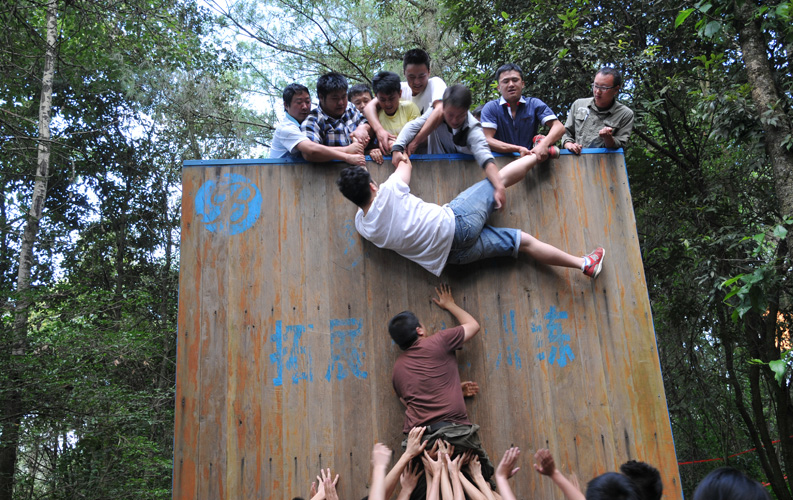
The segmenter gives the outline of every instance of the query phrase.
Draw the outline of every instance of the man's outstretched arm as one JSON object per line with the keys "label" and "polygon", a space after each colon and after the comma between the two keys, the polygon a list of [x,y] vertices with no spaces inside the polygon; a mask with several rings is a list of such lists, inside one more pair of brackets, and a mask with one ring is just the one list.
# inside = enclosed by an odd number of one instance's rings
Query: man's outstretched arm
{"label": "man's outstretched arm", "polygon": [[470,314],[455,303],[448,285],[440,284],[440,290],[437,286],[435,290],[439,298],[432,298],[433,302],[440,307],[450,312],[457,320],[464,329],[465,334],[464,339],[465,343],[480,331],[480,326],[477,320]]}
{"label": "man's outstretched arm", "polygon": [[556,467],[552,456],[549,450],[545,449],[540,449],[535,454],[535,462],[534,467],[536,471],[543,475],[549,476],[552,480],[562,491],[565,496],[568,500],[585,500],[584,494],[573,485]]}
{"label": "man's outstretched arm", "polygon": [[296,147],[302,154],[305,159],[312,162],[325,162],[335,160],[339,160],[354,165],[365,166],[366,162],[363,153],[363,146],[359,141],[355,140],[352,144],[342,147],[331,147],[316,143],[311,140],[303,140]]}

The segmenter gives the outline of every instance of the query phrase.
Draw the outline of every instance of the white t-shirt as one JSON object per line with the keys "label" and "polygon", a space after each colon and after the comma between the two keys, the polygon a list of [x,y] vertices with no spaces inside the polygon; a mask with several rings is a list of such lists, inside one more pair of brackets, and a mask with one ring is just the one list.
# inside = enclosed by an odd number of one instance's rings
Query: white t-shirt
{"label": "white t-shirt", "polygon": [[269,158],[302,157],[300,151],[296,150],[296,146],[301,142],[308,139],[304,133],[300,130],[300,125],[292,116],[287,113],[285,118],[280,121],[274,132],[269,154]]}
{"label": "white t-shirt", "polygon": [[425,202],[410,193],[410,188],[394,172],[380,187],[366,215],[359,208],[355,220],[356,229],[362,236],[378,247],[392,250],[420,265],[436,276],[440,275],[446,263],[453,242],[455,227],[455,216],[448,204],[443,206]]}
{"label": "white t-shirt", "polygon": [[425,113],[432,105],[434,101],[442,100],[443,94],[447,87],[444,81],[439,77],[431,77],[428,81],[427,85],[421,93],[415,96],[412,95],[412,90],[407,82],[401,82],[401,87],[402,91],[401,100],[412,100],[419,109],[421,114]]}

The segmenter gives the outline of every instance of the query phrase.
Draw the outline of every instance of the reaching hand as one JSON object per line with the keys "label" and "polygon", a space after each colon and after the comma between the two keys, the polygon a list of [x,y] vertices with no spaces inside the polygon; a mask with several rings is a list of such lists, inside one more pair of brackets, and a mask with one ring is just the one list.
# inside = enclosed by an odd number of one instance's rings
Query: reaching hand
{"label": "reaching hand", "polygon": [[[329,474],[324,480],[324,484],[323,484],[326,496],[326,500],[338,500],[338,497],[335,486],[336,482],[331,480]],[[338,481],[338,474],[336,479]]]}
{"label": "reaching hand", "polygon": [[468,463],[468,468],[470,473],[472,477],[477,478],[481,476],[483,477],[481,471],[481,463],[479,459],[478,455],[473,455],[473,456]]}
{"label": "reaching hand", "polygon": [[421,475],[418,465],[414,465],[411,461],[403,471],[400,477],[400,483],[403,490],[407,490],[412,491],[414,490]]}
{"label": "reaching hand", "polygon": [[380,151],[384,154],[388,154],[391,150],[391,146],[394,140],[395,141],[397,137],[387,131],[383,128],[381,131],[376,134],[379,146]]}
{"label": "reaching hand", "polygon": [[521,158],[522,157],[527,155],[530,154],[530,150],[527,148],[519,145],[518,152]]}
{"label": "reaching hand", "polygon": [[436,476],[442,471],[441,456],[439,453],[437,458],[433,459],[425,449],[422,459],[424,466],[425,470],[429,472],[431,476]]}
{"label": "reaching hand", "polygon": [[405,151],[408,156],[412,156],[415,152],[419,144],[415,139],[414,140],[407,144],[406,148],[405,146]]}
{"label": "reaching hand", "polygon": [[[332,476],[330,468],[327,468],[327,472],[323,469],[320,470],[321,476],[317,476],[318,488],[316,494],[321,496],[321,498],[327,498],[327,493],[325,487],[326,479],[329,480]],[[336,483],[337,484],[339,477],[337,473],[332,483],[335,488]]]}
{"label": "reaching hand", "polygon": [[444,454],[453,455],[454,453],[454,446],[449,444],[446,440],[438,440],[439,444],[438,448],[438,452],[439,456],[443,456]]}
{"label": "reaching hand", "polygon": [[450,288],[447,284],[441,284],[439,289],[437,286],[434,291],[438,294],[438,299],[432,298],[433,302],[437,305],[443,309],[448,310],[449,307],[455,304],[454,300],[451,293]]}
{"label": "reaching hand", "polygon": [[539,142],[534,147],[530,152],[538,156],[538,163],[544,162],[549,157],[548,147]]}
{"label": "reaching hand", "polygon": [[460,465],[461,455],[458,455],[455,459],[451,459],[449,454],[445,454],[445,458],[448,470],[451,476],[459,473],[460,469]]}
{"label": "reaching hand", "polygon": [[390,460],[391,455],[391,451],[388,447],[381,443],[376,443],[373,448],[372,455],[372,465],[375,467],[380,466],[387,467]]}
{"label": "reaching hand", "polygon": [[464,397],[471,397],[479,393],[479,387],[477,383],[473,381],[465,381],[461,383],[461,389]]}
{"label": "reaching hand", "polygon": [[521,452],[517,446],[507,449],[496,469],[495,475],[503,477],[510,478],[516,474],[520,468],[515,466]]}
{"label": "reaching hand", "polygon": [[398,151],[393,151],[392,154],[392,164],[396,167],[406,158],[407,158],[402,152]]}
{"label": "reaching hand", "polygon": [[496,210],[500,210],[504,205],[506,201],[506,188],[502,185],[494,188],[494,194],[495,206]]}
{"label": "reaching hand", "polygon": [[370,149],[369,154],[372,160],[376,162],[379,166],[383,164],[383,155],[381,151],[379,149],[375,148],[375,149]]}
{"label": "reaching hand", "polygon": [[534,468],[537,472],[543,475],[549,476],[553,475],[555,468],[555,463],[553,457],[548,449],[541,449],[536,452],[534,457],[535,461]]}
{"label": "reaching hand", "polygon": [[412,459],[422,453],[426,447],[427,441],[422,441],[422,437],[427,427],[421,427],[415,427],[411,429],[408,435],[407,445],[406,447],[405,454]]}

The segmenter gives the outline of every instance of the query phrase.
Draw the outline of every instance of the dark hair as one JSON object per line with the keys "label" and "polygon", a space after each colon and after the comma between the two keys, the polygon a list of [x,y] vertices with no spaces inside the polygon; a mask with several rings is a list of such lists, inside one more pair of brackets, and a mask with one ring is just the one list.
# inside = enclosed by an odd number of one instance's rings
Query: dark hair
{"label": "dark hair", "polygon": [[348,91],[348,99],[351,101],[355,96],[359,94],[368,93],[373,98],[372,91],[368,84],[364,83],[360,83],[351,87]]}
{"label": "dark hair", "polygon": [[403,72],[407,65],[412,64],[419,65],[424,63],[427,67],[429,71],[430,67],[430,62],[431,62],[429,54],[425,51],[421,49],[412,49],[405,53],[403,60]]}
{"label": "dark hair", "polygon": [[332,72],[320,76],[317,82],[317,93],[319,97],[323,98],[332,92],[341,90],[346,92],[348,87],[348,83],[345,77],[338,73]]}
{"label": "dark hair", "polygon": [[731,467],[721,467],[711,472],[702,480],[694,491],[693,500],[769,500],[769,495],[766,489],[758,482],[748,477],[743,473]]}
{"label": "dark hair", "polygon": [[621,87],[622,81],[622,77],[620,72],[618,69],[611,67],[602,67],[596,74],[600,74],[605,76],[609,76],[609,75],[613,77],[613,84],[617,87]]}
{"label": "dark hair", "polygon": [[371,194],[369,186],[372,181],[370,173],[364,168],[360,166],[351,166],[343,169],[336,183],[339,189],[343,195],[358,206],[362,207],[371,200]]}
{"label": "dark hair", "polygon": [[614,472],[609,472],[593,478],[587,486],[586,495],[586,500],[641,500],[636,486],[629,478],[621,474]]}
{"label": "dark hair", "polygon": [[284,106],[286,107],[290,106],[294,95],[301,93],[306,93],[310,95],[308,88],[300,84],[296,83],[292,83],[285,88],[283,92],[283,98]]}
{"label": "dark hair", "polygon": [[481,118],[481,113],[484,107],[484,104],[477,106],[472,112],[472,113],[477,120],[480,120]]}
{"label": "dark hair", "polygon": [[660,500],[663,492],[663,485],[659,471],[654,467],[644,462],[630,460],[620,466],[620,472],[631,479],[636,485],[644,500]]}
{"label": "dark hair", "polygon": [[394,342],[404,351],[414,344],[418,337],[417,328],[421,325],[415,314],[409,311],[403,311],[395,316],[389,321],[388,326],[389,333]]}
{"label": "dark hair", "polygon": [[512,63],[508,63],[503,65],[496,70],[495,77],[497,83],[501,74],[508,71],[515,71],[519,73],[521,79],[523,79],[523,73],[521,68],[516,64]]}
{"label": "dark hair", "polygon": [[373,79],[372,83],[375,94],[382,92],[386,94],[392,94],[396,92],[401,92],[401,82],[399,77],[396,73],[385,71],[376,74]]}
{"label": "dark hair", "polygon": [[447,88],[444,92],[442,100],[444,107],[451,107],[468,110],[472,103],[472,96],[470,90],[466,87],[460,84],[456,84]]}

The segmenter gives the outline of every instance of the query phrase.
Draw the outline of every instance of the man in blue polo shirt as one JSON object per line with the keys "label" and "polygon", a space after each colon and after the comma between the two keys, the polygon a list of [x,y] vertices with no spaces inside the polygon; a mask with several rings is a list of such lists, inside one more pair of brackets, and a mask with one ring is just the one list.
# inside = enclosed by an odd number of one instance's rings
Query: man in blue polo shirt
{"label": "man in blue polo shirt", "polygon": [[[549,148],[562,137],[565,131],[564,126],[550,108],[539,99],[531,97],[526,98],[521,95],[524,87],[523,74],[521,68],[515,64],[509,63],[500,67],[495,74],[501,98],[487,103],[481,111],[481,123],[490,149],[495,152],[506,153],[519,153],[522,157],[530,153],[537,155],[539,161],[544,161],[550,156],[558,157],[558,150],[554,147],[549,153]],[[540,125],[551,128],[546,136],[537,136]]]}

